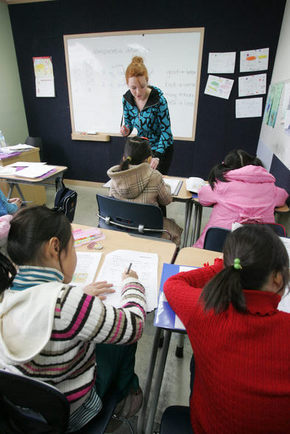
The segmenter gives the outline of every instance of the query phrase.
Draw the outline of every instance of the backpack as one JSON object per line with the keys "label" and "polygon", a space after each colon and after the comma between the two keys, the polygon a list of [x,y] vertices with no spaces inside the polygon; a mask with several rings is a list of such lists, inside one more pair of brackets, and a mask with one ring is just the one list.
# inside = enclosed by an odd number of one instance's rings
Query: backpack
{"label": "backpack", "polygon": [[62,178],[58,177],[55,182],[56,186],[56,194],[54,204],[54,208],[61,211],[66,215],[70,222],[72,222],[74,217],[75,212],[77,203],[77,192],[65,187]]}

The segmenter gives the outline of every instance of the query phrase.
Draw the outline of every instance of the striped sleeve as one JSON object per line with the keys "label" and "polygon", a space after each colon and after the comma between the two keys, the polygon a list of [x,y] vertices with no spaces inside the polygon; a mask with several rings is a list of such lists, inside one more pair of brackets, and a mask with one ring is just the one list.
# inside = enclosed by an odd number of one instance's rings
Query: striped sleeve
{"label": "striped sleeve", "polygon": [[142,335],[146,313],[146,305],[143,285],[129,278],[124,281],[124,285],[122,291],[122,308],[116,308],[110,305],[106,305],[97,297],[90,296],[83,293],[81,288],[73,287],[68,289],[63,295],[62,299],[57,306],[58,310],[55,320],[55,327],[51,335],[52,340],[60,340],[60,341],[77,339],[83,341],[93,341],[96,343],[121,344],[131,344],[138,340]]}

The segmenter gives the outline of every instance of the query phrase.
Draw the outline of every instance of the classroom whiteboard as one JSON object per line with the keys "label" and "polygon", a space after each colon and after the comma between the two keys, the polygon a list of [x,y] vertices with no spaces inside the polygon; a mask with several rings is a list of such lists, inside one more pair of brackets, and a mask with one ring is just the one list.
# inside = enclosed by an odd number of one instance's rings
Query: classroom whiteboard
{"label": "classroom whiteboard", "polygon": [[186,140],[194,140],[198,101],[200,75],[204,30],[203,28],[191,28],[187,29],[174,29],[104,33],[72,35],[64,35],[64,39],[70,106],[72,129],[72,138],[81,139],[80,134],[88,133],[97,138],[97,134],[103,133],[111,135],[119,135],[120,125],[122,114],[122,96],[128,89],[125,79],[125,71],[133,56],[137,55],[143,57],[149,76],[149,84],[159,87],[163,92],[167,100],[170,114],[172,131],[175,138]]}

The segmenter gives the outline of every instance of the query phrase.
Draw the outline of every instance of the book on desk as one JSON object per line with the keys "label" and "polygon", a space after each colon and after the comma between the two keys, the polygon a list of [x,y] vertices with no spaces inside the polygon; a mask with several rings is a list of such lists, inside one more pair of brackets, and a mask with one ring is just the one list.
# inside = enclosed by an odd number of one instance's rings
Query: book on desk
{"label": "book on desk", "polygon": [[163,266],[161,279],[159,293],[158,304],[157,309],[155,312],[154,325],[161,328],[165,328],[173,330],[186,330],[182,322],[171,308],[169,304],[163,291],[163,287],[166,280],[170,277],[180,272],[189,271],[198,267],[185,266],[174,264],[169,264],[165,263]]}

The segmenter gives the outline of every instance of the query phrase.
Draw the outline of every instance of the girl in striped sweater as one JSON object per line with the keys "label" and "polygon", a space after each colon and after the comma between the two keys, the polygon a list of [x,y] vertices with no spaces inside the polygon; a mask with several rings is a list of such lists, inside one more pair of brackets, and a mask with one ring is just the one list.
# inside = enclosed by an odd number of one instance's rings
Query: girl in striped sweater
{"label": "girl in striped sweater", "polygon": [[134,372],[136,341],[141,337],[145,319],[146,306],[143,286],[139,283],[137,274],[133,271],[123,274],[122,307],[118,308],[102,303],[106,294],[112,292],[111,285],[106,282],[98,282],[82,289],[69,285],[76,267],[76,256],[70,223],[62,213],[43,207],[28,207],[18,212],[11,222],[11,227],[8,239],[8,255],[18,267],[17,275],[14,267],[1,257],[0,267],[6,274],[6,279],[1,279],[0,296],[0,368],[45,382],[58,388],[66,397],[70,404],[71,413],[69,431],[75,431],[83,426],[101,410],[103,397],[108,388],[114,386],[119,396],[120,402],[124,401],[127,408],[131,403],[134,408],[129,409],[129,416],[140,407],[142,400],[142,393],[139,387],[138,378]]}

